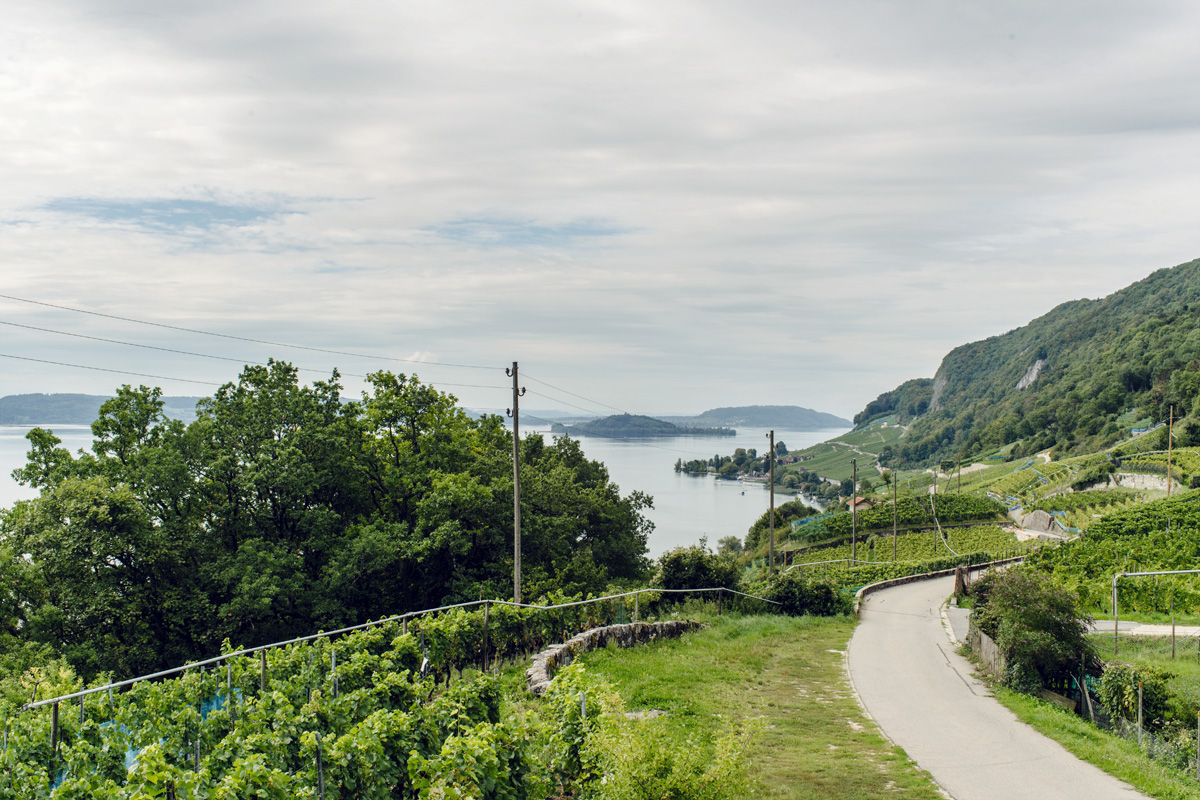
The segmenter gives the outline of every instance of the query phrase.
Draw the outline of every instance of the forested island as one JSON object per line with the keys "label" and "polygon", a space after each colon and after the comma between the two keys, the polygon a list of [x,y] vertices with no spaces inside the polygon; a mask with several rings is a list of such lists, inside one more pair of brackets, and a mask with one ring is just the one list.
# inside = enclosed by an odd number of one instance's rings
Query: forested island
{"label": "forested island", "polygon": [[637,438],[687,436],[736,436],[736,430],[723,427],[691,427],[681,426],[656,418],[642,415],[620,414],[600,419],[569,425],[554,423],[551,428],[553,433],[616,438]]}

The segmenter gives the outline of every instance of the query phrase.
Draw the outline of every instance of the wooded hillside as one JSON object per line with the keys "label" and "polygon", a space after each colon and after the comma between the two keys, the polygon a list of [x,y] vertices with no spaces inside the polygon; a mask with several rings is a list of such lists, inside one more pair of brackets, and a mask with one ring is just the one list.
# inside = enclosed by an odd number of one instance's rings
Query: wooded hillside
{"label": "wooded hillside", "polygon": [[947,355],[932,380],[909,381],[872,402],[855,419],[856,424],[896,412],[904,424],[912,423],[905,439],[881,454],[885,466],[920,466],[942,459],[968,458],[1015,442],[1014,456],[1054,447],[1056,456],[1093,452],[1128,436],[1130,423],[1140,419],[1149,425],[1166,420],[1172,405],[1177,420],[1187,417],[1177,430],[1177,444],[1200,444],[1200,264],[1199,260],[1155,272],[1147,278],[1103,299],[1070,301],[1017,330],[956,348]]}

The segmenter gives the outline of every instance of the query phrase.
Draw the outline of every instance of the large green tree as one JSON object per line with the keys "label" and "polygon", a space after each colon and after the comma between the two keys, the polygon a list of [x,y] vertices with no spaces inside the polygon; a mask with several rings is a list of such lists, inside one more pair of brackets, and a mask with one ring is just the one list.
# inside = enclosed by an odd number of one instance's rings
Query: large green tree
{"label": "large green tree", "polygon": [[[104,669],[126,675],[213,652],[224,638],[246,645],[267,642],[406,610],[511,593],[513,479],[511,434],[495,416],[472,420],[451,397],[410,376],[381,372],[369,375],[369,389],[358,400],[343,399],[337,377],[302,386],[294,366],[275,361],[252,367],[200,403],[190,426],[164,417],[159,389],[123,387],[99,409],[92,452],[72,456],[49,431],[32,430],[30,459],[15,477],[42,492],[39,498],[18,503],[0,519],[0,554],[25,577],[0,603],[10,635],[54,646],[86,676]],[[587,459],[575,440],[522,440],[523,573],[528,597],[551,591],[599,591],[610,581],[642,577],[647,572],[648,497],[637,492],[622,496],[602,464]]]}

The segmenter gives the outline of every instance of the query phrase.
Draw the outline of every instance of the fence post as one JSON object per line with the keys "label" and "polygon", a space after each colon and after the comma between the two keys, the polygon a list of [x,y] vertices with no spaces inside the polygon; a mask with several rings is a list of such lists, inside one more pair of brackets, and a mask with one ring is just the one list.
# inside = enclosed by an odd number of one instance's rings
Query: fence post
{"label": "fence post", "polygon": [[721,588],[718,593],[718,602],[717,604],[718,608],[718,615],[722,615],[723,598],[724,588]]}
{"label": "fence post", "polygon": [[639,622],[639,612],[640,590],[635,593],[634,623]]}
{"label": "fence post", "polygon": [[260,692],[265,694],[267,687],[267,666],[266,649],[260,651]]}
{"label": "fence post", "polygon": [[482,664],[482,669],[485,673],[488,668],[488,647],[490,616],[490,603],[485,601],[484,608],[483,643]]}
{"label": "fence post", "polygon": [[334,698],[338,697],[338,680],[336,670],[336,649],[331,643],[331,664],[332,690]]}
{"label": "fence post", "polygon": [[229,715],[231,726],[235,724],[237,715],[235,701],[235,697],[232,685],[232,666],[231,662],[227,664],[227,701],[229,709]]}
{"label": "fence post", "polygon": [[316,733],[315,737],[316,743],[316,760],[318,784],[318,796],[320,800],[324,800],[325,796],[323,765],[323,755],[320,734]]}
{"label": "fence post", "polygon": [[56,759],[59,736],[59,703],[55,702],[52,707],[51,732],[52,759]]}
{"label": "fence post", "polygon": [[585,693],[581,691],[579,695],[581,712],[581,717],[586,720],[587,714],[586,697]]}
{"label": "fence post", "polygon": [[194,741],[194,772],[199,773],[200,769],[200,739],[196,738]]}
{"label": "fence post", "polygon": [[85,696],[80,696],[79,701],[80,705],[79,712],[79,722],[81,726],[84,724],[85,718]]}
{"label": "fence post", "polygon": [[1138,705],[1137,732],[1139,748],[1143,743],[1143,684],[1141,680],[1138,683]]}

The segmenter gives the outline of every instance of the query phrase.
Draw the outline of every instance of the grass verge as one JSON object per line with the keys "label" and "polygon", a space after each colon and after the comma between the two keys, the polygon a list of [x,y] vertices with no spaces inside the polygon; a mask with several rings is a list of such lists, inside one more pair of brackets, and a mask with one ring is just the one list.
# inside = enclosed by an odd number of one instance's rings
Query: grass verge
{"label": "grass verge", "polygon": [[862,712],[847,681],[843,663],[844,651],[855,624],[851,618],[829,618],[725,615],[704,630],[675,641],[666,641],[630,650],[602,650],[582,657],[588,671],[614,684],[629,711],[663,709],[673,734],[680,741],[709,737],[727,720],[760,719],[765,732],[752,754],[752,770],[759,778],[760,796],[775,798],[939,798],[943,797],[926,774],[882,736]]}
{"label": "grass verge", "polygon": [[994,687],[995,698],[1016,714],[1018,718],[1044,735],[1058,742],[1079,758],[1126,782],[1139,791],[1158,800],[1194,800],[1200,797],[1200,784],[1151,761],[1143,754],[1137,744],[1100,730],[1082,719],[1050,703],[1000,687]]}

